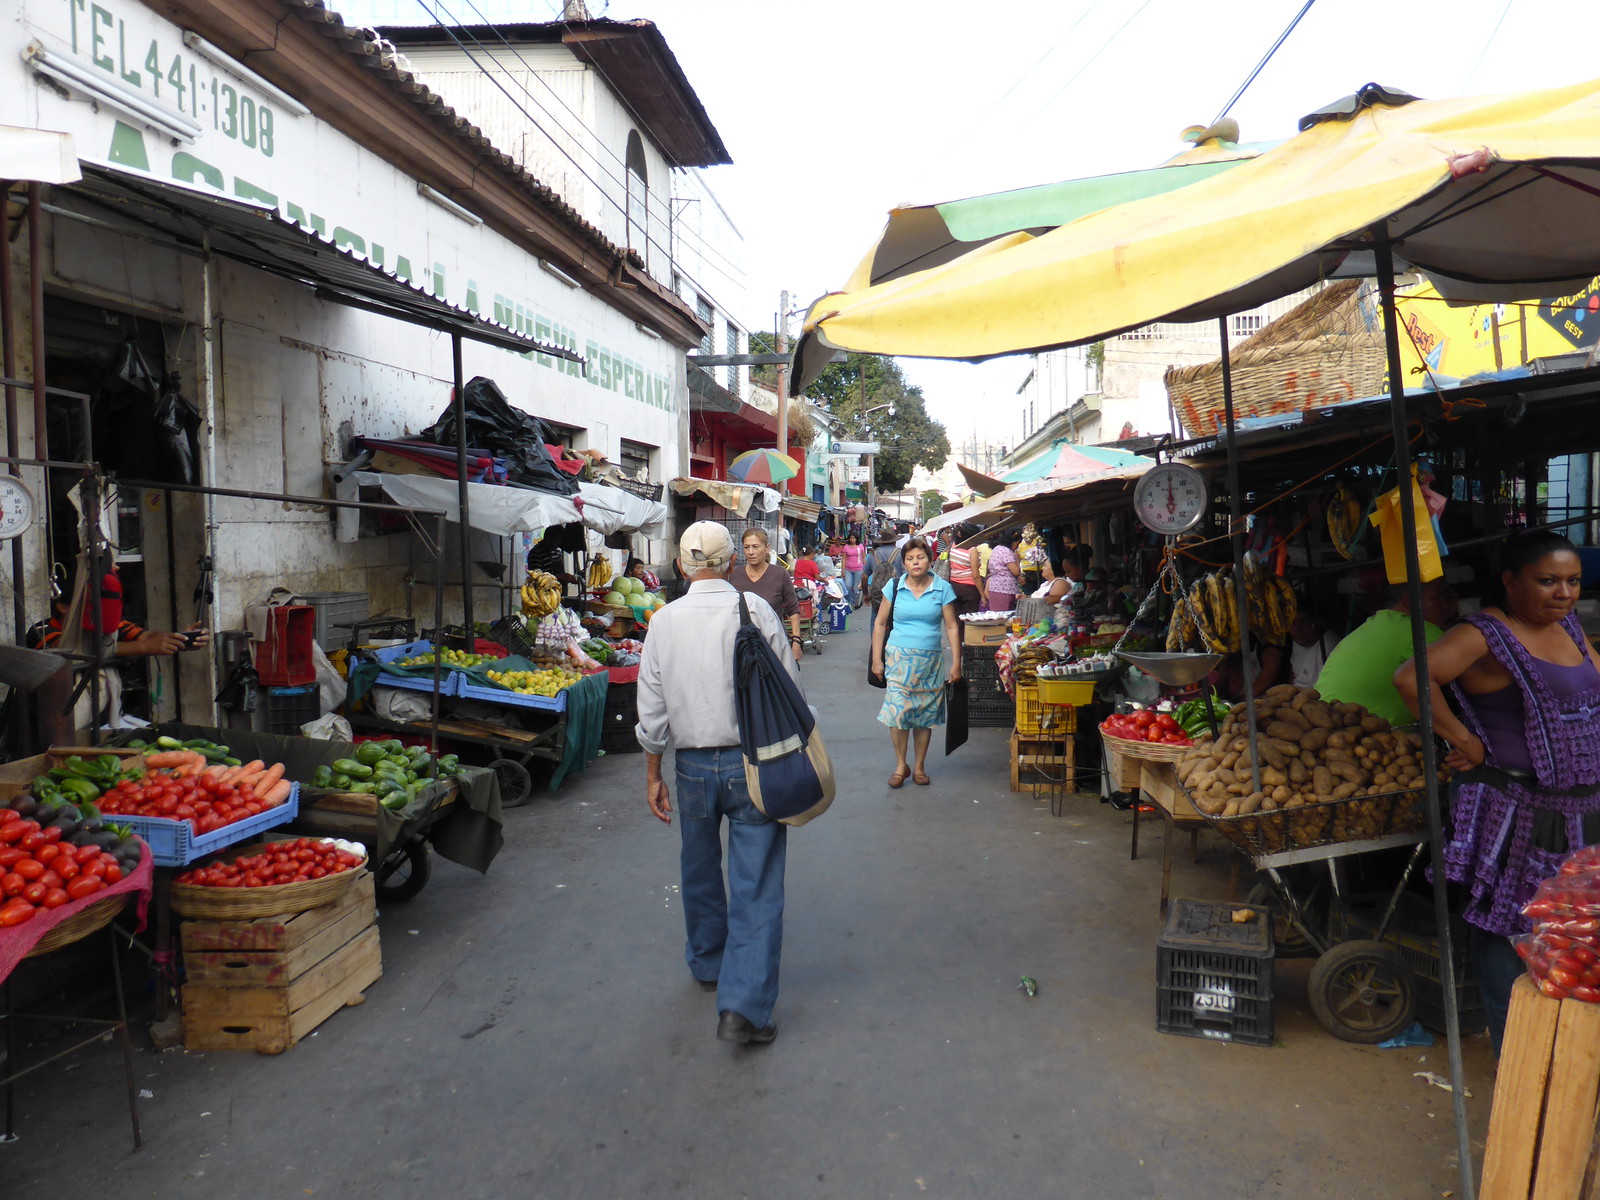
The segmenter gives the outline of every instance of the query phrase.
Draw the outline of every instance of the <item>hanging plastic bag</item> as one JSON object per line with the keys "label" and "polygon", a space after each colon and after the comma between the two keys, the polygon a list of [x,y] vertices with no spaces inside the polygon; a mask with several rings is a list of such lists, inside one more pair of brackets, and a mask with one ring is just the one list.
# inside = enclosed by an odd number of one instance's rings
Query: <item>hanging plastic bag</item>
{"label": "hanging plastic bag", "polygon": [[[1387,581],[1391,584],[1405,583],[1407,576],[1407,558],[1400,505],[1400,491],[1398,487],[1377,497],[1374,511],[1368,520],[1380,530]],[[1417,478],[1417,466],[1413,463],[1409,491],[1417,533],[1417,547],[1422,583],[1439,578],[1443,573],[1440,547],[1435,532],[1435,524]]]}

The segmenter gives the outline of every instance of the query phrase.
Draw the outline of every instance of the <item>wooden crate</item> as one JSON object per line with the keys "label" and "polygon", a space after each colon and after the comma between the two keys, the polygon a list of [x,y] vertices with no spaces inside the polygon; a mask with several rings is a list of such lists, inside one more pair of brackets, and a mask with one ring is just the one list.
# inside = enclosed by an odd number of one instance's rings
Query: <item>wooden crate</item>
{"label": "wooden crate", "polygon": [[1114,792],[1133,792],[1141,788],[1141,760],[1123,754],[1102,738],[1104,769],[1108,777],[1110,790]]}
{"label": "wooden crate", "polygon": [[287,917],[270,917],[238,922],[190,921],[181,926],[187,982],[183,989],[184,1043],[189,1050],[246,1049],[268,1054],[280,1053],[297,1043],[341,1007],[363,1003],[362,991],[382,976],[373,877],[366,873],[339,901]]}
{"label": "wooden crate", "polygon": [[1495,1090],[1479,1196],[1481,1200],[1572,1200],[1594,1196],[1597,1164],[1597,1094],[1600,1090],[1600,1005],[1548,998],[1539,992],[1531,977],[1524,974],[1514,985]]}
{"label": "wooden crate", "polygon": [[1175,763],[1133,759],[1139,766],[1139,789],[1146,799],[1161,806],[1178,821],[1202,822],[1203,818],[1190,801],[1187,795],[1177,782]]}
{"label": "wooden crate", "polygon": [[1074,774],[1075,758],[1072,738],[1030,738],[1014,733],[1010,740],[1010,791],[1036,794],[1055,791],[1064,784],[1071,791],[1075,786]]}
{"label": "wooden crate", "polygon": [[0,801],[10,800],[28,791],[34,778],[75,755],[87,758],[103,755],[113,755],[125,761],[140,758],[146,751],[121,748],[78,746],[57,746],[49,749],[46,753],[0,765]]}

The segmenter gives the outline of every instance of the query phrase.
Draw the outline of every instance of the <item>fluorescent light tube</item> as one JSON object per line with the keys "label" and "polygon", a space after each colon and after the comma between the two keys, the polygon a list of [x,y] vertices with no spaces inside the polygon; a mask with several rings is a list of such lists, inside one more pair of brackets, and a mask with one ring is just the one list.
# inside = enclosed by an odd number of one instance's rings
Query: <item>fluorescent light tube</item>
{"label": "fluorescent light tube", "polygon": [[22,52],[22,59],[34,69],[115,108],[166,135],[186,143],[195,143],[202,131],[202,126],[184,115],[170,110],[110,79],[102,77],[76,62],[46,49],[34,40]]}
{"label": "fluorescent light tube", "polygon": [[215,65],[245,81],[273,99],[280,108],[297,117],[308,115],[311,111],[309,107],[217,47],[208,42],[192,31],[184,31],[181,38],[189,48]]}
{"label": "fluorescent light tube", "polygon": [[484,225],[483,218],[439,191],[424,183],[418,182],[417,187],[418,193],[435,204],[473,225]]}

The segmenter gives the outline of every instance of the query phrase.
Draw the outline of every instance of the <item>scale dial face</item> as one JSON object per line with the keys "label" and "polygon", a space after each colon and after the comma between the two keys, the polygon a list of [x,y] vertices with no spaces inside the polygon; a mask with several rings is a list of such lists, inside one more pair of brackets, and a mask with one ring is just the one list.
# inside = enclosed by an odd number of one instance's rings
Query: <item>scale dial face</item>
{"label": "scale dial face", "polygon": [[1170,462],[1156,465],[1140,477],[1134,492],[1135,513],[1139,520],[1154,532],[1169,536],[1184,532],[1198,523],[1204,515],[1208,499],[1208,491],[1204,478],[1197,470],[1185,464]]}
{"label": "scale dial face", "polygon": [[8,540],[16,537],[27,531],[33,525],[36,515],[36,509],[33,495],[22,482],[13,476],[0,475],[0,540]]}

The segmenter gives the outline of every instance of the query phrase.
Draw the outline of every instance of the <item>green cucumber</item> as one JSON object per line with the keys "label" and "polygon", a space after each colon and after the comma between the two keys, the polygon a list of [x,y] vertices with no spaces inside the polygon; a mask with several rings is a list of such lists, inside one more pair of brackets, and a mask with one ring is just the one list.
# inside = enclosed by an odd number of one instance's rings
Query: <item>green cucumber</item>
{"label": "green cucumber", "polygon": [[365,763],[349,758],[342,758],[332,763],[332,769],[336,772],[343,773],[354,779],[369,779],[373,774],[373,768]]}
{"label": "green cucumber", "polygon": [[155,744],[162,749],[171,750],[180,750],[185,748],[184,744],[181,740],[168,736],[163,735],[158,737]]}
{"label": "green cucumber", "polygon": [[333,789],[341,791],[348,791],[352,787],[354,782],[351,777],[345,774],[336,772],[332,776],[330,780],[329,786]]}

